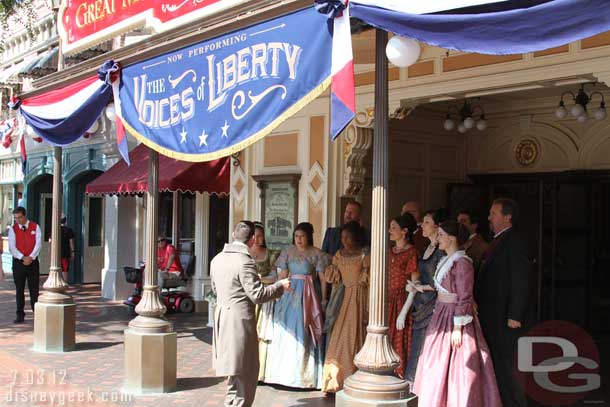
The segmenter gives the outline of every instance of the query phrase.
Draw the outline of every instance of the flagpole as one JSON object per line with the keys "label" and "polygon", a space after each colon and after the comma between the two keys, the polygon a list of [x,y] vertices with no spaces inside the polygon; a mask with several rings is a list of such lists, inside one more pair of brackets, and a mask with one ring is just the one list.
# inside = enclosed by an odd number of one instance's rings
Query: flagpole
{"label": "flagpole", "polygon": [[[53,152],[52,220],[51,231],[51,257],[49,275],[43,286],[43,292],[35,306],[34,341],[34,350],[42,352],[65,352],[75,350],[75,326],[76,306],[72,297],[66,290],[68,286],[63,277],[61,262],[61,222],[63,186],[62,179],[62,148],[54,145]],[[61,71],[64,65],[62,49],[60,39],[58,47],[58,61],[57,70]],[[54,2],[53,9],[56,24],[57,24],[60,2]]]}

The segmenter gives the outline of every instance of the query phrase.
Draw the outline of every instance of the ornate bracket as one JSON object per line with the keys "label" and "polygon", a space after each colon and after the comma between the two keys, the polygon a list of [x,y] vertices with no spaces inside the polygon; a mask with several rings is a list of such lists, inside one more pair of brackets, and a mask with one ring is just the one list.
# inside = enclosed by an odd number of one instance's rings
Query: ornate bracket
{"label": "ornate bracket", "polygon": [[343,173],[344,179],[344,195],[351,196],[357,196],[364,189],[366,170],[363,163],[368,151],[372,147],[373,131],[370,127],[360,127],[358,121],[360,115],[360,121],[366,123],[365,117],[370,118],[369,123],[372,123],[372,116],[364,116],[359,113],[356,118],[356,124],[350,124],[343,133],[344,147],[343,156],[344,169]]}

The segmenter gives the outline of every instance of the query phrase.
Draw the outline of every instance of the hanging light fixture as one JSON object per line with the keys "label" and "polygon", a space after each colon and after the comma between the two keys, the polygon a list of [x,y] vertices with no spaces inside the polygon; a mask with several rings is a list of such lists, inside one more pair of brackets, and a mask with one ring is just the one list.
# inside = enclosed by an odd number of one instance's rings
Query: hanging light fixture
{"label": "hanging light fixture", "polygon": [[483,131],[487,129],[488,125],[483,107],[479,103],[473,104],[472,100],[466,99],[462,107],[460,109],[458,106],[454,105],[449,106],[443,125],[444,129],[447,131],[451,131],[455,129],[461,134],[465,134],[469,130],[475,128],[480,131]]}
{"label": "hanging light fixture", "polygon": [[[604,96],[601,92],[597,91],[587,94],[584,89],[584,84],[582,84],[576,96],[573,92],[569,91],[562,93],[560,101],[555,113],[556,118],[561,120],[567,118],[569,114],[576,118],[579,123],[584,124],[588,121],[589,117],[588,115],[587,106],[595,95],[599,95],[601,97],[601,101],[599,107],[594,114],[594,118],[599,121],[604,120],[607,116]],[[569,113],[565,106],[564,97],[569,94],[574,102],[574,105],[570,108]]]}

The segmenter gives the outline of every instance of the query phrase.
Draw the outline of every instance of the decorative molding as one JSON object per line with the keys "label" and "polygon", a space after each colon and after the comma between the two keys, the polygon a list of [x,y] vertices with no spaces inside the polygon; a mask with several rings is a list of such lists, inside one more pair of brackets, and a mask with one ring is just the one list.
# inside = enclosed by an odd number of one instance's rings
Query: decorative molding
{"label": "decorative molding", "polygon": [[610,86],[610,71],[606,71],[602,72],[594,72],[593,75],[599,82],[603,83],[608,86]]}
{"label": "decorative molding", "polygon": [[343,193],[348,196],[355,196],[359,194],[364,187],[366,170],[363,162],[368,152],[372,145],[373,135],[373,129],[366,127],[361,127],[354,124],[350,124],[343,133],[344,147],[343,155],[344,169],[344,189]]}
{"label": "decorative molding", "polygon": [[361,110],[355,113],[354,124],[360,127],[372,128],[374,120],[374,108],[370,107],[363,110]]}
{"label": "decorative molding", "polygon": [[523,167],[530,167],[538,161],[540,157],[540,146],[538,142],[533,138],[525,138],[518,142],[515,148],[515,159],[518,164]]}
{"label": "decorative molding", "polygon": [[[247,186],[248,182],[245,173],[241,167],[242,166],[231,165],[231,191],[230,193],[235,203],[240,207],[246,196],[247,190]],[[242,186],[238,191],[237,186],[240,181],[241,181]]]}
{"label": "decorative molding", "polygon": [[[326,188],[327,179],[323,169],[316,160],[311,167],[309,171],[307,182],[308,182],[307,188],[308,196],[316,206],[318,206],[325,194]],[[312,184],[316,176],[320,182],[320,186],[315,190]]]}

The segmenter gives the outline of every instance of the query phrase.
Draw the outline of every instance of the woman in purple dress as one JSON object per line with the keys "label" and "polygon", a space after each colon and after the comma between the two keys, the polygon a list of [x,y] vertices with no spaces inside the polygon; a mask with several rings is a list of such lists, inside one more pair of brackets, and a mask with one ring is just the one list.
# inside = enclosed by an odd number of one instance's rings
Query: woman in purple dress
{"label": "woman in purple dress", "polygon": [[445,251],[447,255],[438,264],[433,281],[434,287],[420,285],[420,289],[437,291],[437,299],[432,319],[427,329],[426,338],[418,364],[413,391],[418,397],[418,406],[423,407],[448,407],[453,406],[484,407],[502,407],[496,380],[492,360],[477,317],[473,310],[473,297],[474,271],[471,259],[458,249],[468,238],[468,233],[465,227],[454,221],[446,221],[441,224],[438,233],[439,249]]}

